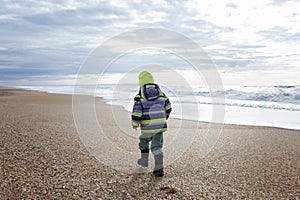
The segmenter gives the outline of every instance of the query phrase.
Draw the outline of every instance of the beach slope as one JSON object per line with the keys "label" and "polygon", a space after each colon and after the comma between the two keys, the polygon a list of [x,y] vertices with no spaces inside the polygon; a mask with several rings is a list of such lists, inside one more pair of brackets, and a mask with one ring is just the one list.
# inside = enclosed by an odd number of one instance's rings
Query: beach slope
{"label": "beach slope", "polygon": [[[251,199],[261,198],[268,199],[299,199],[300,189],[300,131],[296,131],[267,127],[225,125],[222,133],[217,143],[211,152],[204,158],[199,157],[197,148],[201,142],[199,138],[210,126],[206,123],[200,123],[199,132],[190,148],[178,159],[165,169],[165,178],[154,178],[151,173],[133,174],[122,173],[98,162],[86,149],[79,138],[74,122],[72,111],[72,95],[52,94],[9,88],[0,88],[0,185],[0,199],[106,199],[198,199],[217,198],[227,199],[231,198],[238,199],[244,198]],[[97,102],[97,114],[105,117],[107,127],[102,127],[109,135],[113,135],[118,128],[110,111],[111,107],[99,98]],[[166,144],[170,143],[171,134],[176,128],[180,120],[171,119],[170,128],[165,139]],[[138,153],[137,145],[138,141],[131,143],[114,137],[114,142],[120,143],[121,148],[124,143]],[[125,110],[117,108],[121,115],[127,115]]]}

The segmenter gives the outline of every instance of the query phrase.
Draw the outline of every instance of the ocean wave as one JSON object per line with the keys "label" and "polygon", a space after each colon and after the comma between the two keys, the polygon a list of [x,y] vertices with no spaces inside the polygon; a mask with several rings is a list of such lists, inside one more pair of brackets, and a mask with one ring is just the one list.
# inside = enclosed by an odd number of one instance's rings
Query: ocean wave
{"label": "ocean wave", "polygon": [[[187,103],[210,104],[221,104],[217,101],[213,101],[214,98],[224,97],[226,101],[222,104],[228,106],[249,107],[281,110],[300,111],[300,86],[293,86],[290,85],[286,86],[252,86],[228,87],[221,91],[210,92],[207,88],[203,87],[193,88],[195,89],[180,87],[182,88],[172,88],[172,89],[164,87],[161,88],[170,98],[174,103]],[[133,99],[134,95],[138,92],[138,88],[134,85],[118,85],[108,84],[106,85],[100,85],[90,93],[96,96],[99,96],[107,100],[126,100]],[[21,88],[43,91],[51,93],[63,93],[72,94],[74,88],[71,86],[24,86]]]}
{"label": "ocean wave", "polygon": [[171,97],[170,100],[171,98],[172,103],[176,103],[180,104],[184,103],[199,104],[215,105],[234,106],[239,107],[258,108],[266,109],[283,110],[296,111],[300,111],[300,105],[298,105],[287,103],[270,102],[264,101],[256,101],[250,100],[252,101],[242,100],[227,99],[223,102],[225,103],[219,103],[221,102],[220,100],[214,101],[209,97],[196,97],[196,100],[181,100],[175,99]]}
{"label": "ocean wave", "polygon": [[[183,103],[219,105],[242,107],[254,108],[269,109],[279,110],[300,111],[300,86],[263,86],[258,87],[250,86],[245,86],[243,87],[236,87],[226,88],[222,91],[209,92],[207,88],[201,87],[192,89],[190,88],[166,88],[162,87],[162,89],[170,98],[173,103]],[[132,100],[134,96],[137,92],[138,88],[134,88],[132,85],[128,85],[119,87],[118,89],[114,91],[104,87],[101,90],[102,94],[98,94],[106,99],[110,99],[128,101]],[[224,97],[224,102],[223,102],[217,98]]]}
{"label": "ocean wave", "polygon": [[281,103],[286,103],[300,105],[300,86],[265,86],[263,87],[246,86],[242,87],[238,87],[225,89],[224,91],[216,91],[214,92],[204,91],[203,88],[197,88],[194,93],[193,95],[207,97],[220,97],[224,96],[227,99],[243,100],[250,101],[274,102]]}

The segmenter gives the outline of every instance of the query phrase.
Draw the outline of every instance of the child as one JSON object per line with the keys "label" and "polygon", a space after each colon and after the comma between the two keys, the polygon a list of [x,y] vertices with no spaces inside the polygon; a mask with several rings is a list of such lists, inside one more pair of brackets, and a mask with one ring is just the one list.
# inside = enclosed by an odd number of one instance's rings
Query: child
{"label": "child", "polygon": [[171,104],[168,98],[160,89],[158,85],[154,83],[154,80],[152,74],[146,71],[144,71],[139,74],[139,84],[140,88],[139,93],[135,96],[134,101],[134,105],[132,115],[132,125],[135,130],[140,126],[141,132],[139,139],[139,148],[141,152],[141,158],[136,162],[143,167],[148,167],[149,148],[149,144],[151,141],[151,152],[153,153],[155,161],[155,167],[153,173],[155,176],[160,177],[164,176],[163,165],[163,154],[162,150],[163,144],[163,134],[167,129],[167,123],[166,121],[169,117],[170,113],[172,109]]}

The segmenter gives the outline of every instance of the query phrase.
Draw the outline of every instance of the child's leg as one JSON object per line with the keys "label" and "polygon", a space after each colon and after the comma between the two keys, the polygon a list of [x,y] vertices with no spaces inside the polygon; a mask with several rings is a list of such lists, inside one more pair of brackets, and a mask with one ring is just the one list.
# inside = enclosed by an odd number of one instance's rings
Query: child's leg
{"label": "child's leg", "polygon": [[153,173],[156,176],[160,177],[164,176],[163,157],[162,146],[163,148],[163,133],[159,133],[155,135],[152,138],[151,146],[151,150],[154,155],[155,163],[155,167]]}
{"label": "child's leg", "polygon": [[141,151],[141,157],[142,158],[138,159],[137,163],[143,167],[148,167],[149,148],[149,142],[151,141],[151,137],[147,137],[144,135],[142,135],[138,138],[140,139],[139,146],[139,147]]}
{"label": "child's leg", "polygon": [[142,134],[139,138],[139,149],[142,151],[148,150],[149,152],[149,142],[150,142],[152,138],[151,137],[147,137],[143,135]]}
{"label": "child's leg", "polygon": [[152,138],[151,147],[151,152],[155,155],[162,154],[163,140],[163,133],[159,133],[155,134]]}

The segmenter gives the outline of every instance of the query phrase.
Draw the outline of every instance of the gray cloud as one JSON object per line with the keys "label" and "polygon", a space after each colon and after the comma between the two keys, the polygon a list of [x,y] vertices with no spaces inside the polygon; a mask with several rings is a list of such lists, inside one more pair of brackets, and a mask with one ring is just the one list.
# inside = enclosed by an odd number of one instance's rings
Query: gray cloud
{"label": "gray cloud", "polygon": [[292,1],[297,2],[297,0],[273,0],[272,3],[274,5],[280,5],[290,2],[294,2]]}
{"label": "gray cloud", "polygon": [[264,39],[269,40],[281,42],[295,41],[293,42],[299,43],[300,41],[300,33],[289,33],[289,31],[287,28],[283,27],[276,26],[272,28],[260,31],[257,33],[264,37]]}
{"label": "gray cloud", "polygon": [[225,5],[227,6],[226,7],[234,8],[238,8],[238,5],[234,3],[229,3]]}
{"label": "gray cloud", "polygon": [[127,10],[115,9],[111,8],[102,4],[101,6],[92,8],[85,8],[73,10],[74,9],[61,10],[49,13],[41,13],[33,15],[25,16],[22,18],[28,21],[39,25],[52,26],[89,26],[87,27],[94,26],[101,26],[110,24],[115,21],[122,21],[122,16],[128,15]]}
{"label": "gray cloud", "polygon": [[[224,46],[223,50],[216,48],[207,49],[208,53],[219,67],[226,66],[243,66],[246,70],[248,65],[252,65],[254,59],[259,66],[266,59],[272,59],[273,56],[265,55],[262,50],[267,47],[261,43],[234,44],[230,41],[220,40],[220,34],[230,34],[237,30],[229,26],[223,26],[217,25],[204,17],[199,17],[199,12],[195,9],[185,9],[185,4],[180,1],[175,1],[164,3],[158,3],[151,1],[141,3],[123,2],[128,5],[114,5],[109,1],[57,1],[29,1],[22,0],[15,2],[5,1],[1,3],[0,28],[0,61],[1,79],[13,79],[17,77],[25,77],[53,74],[75,74],[91,50],[99,45],[105,40],[117,34],[137,28],[146,27],[158,27],[178,31],[195,41],[203,48],[215,45]],[[290,33],[287,27],[276,26],[270,29],[258,29],[257,34],[263,37],[263,41],[288,42],[300,42],[300,33]],[[172,40],[175,45],[178,41],[174,38],[170,38],[166,35],[161,38],[162,43]],[[240,4],[226,3],[226,7],[238,10]],[[123,67],[135,61],[135,58],[132,58],[123,62]],[[274,0],[273,3],[279,6],[285,3],[281,0]],[[115,68],[112,72],[118,72]],[[137,61],[141,58],[135,57]],[[299,13],[294,13],[295,17]]]}

